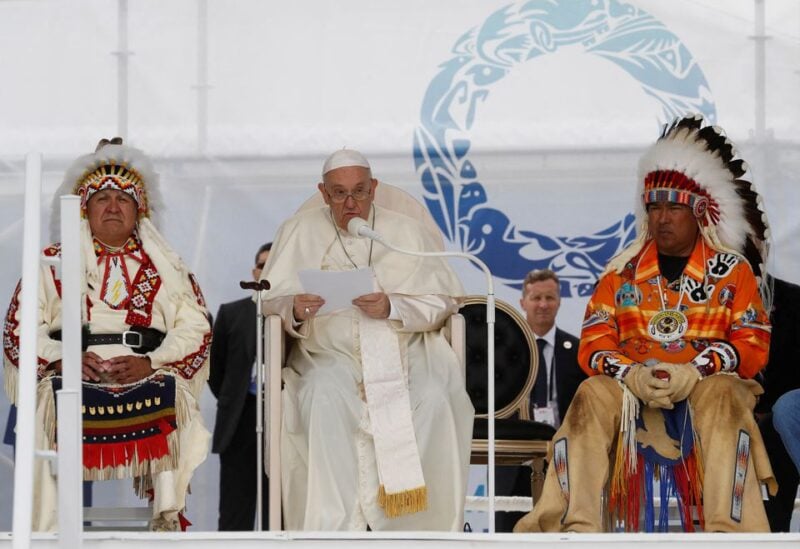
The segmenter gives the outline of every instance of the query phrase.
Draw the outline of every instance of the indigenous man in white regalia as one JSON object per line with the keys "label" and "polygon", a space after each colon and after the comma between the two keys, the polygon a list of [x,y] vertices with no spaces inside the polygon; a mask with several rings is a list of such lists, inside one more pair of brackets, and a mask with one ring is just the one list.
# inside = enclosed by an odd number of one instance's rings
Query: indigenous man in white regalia
{"label": "indigenous man in white regalia", "polygon": [[[356,151],[344,149],[331,154],[323,166],[323,180],[318,186],[326,205],[299,212],[281,226],[263,275],[273,286],[265,295],[264,312],[281,314],[285,330],[295,340],[283,376],[285,382],[282,439],[284,522],[289,530],[461,530],[474,412],[454,353],[441,331],[446,319],[458,310],[463,288],[453,271],[442,258],[404,256],[372,241],[355,237],[347,232],[348,221],[359,216],[389,242],[401,248],[418,251],[435,251],[435,240],[416,219],[372,204],[376,194],[381,191],[366,159]],[[350,308],[328,311],[322,296],[305,293],[298,278],[298,270],[345,271],[370,267],[374,272],[374,292],[355,298]]]}
{"label": "indigenous man in white regalia", "polygon": [[[207,377],[211,332],[203,297],[190,271],[155,228],[150,218],[158,207],[157,177],[148,158],[140,151],[124,145],[121,139],[102,140],[94,154],[81,157],[70,167],[54,199],[55,215],[61,194],[77,194],[81,200],[81,249],[85,271],[82,280],[83,467],[85,480],[132,479],[138,494],[153,501],[152,530],[181,530],[189,524],[182,514],[191,474],[207,455],[209,434],[203,424],[197,402]],[[38,381],[36,432],[37,448],[53,449],[56,444],[55,394],[61,385],[61,285],[56,268],[45,265],[41,268],[39,292]],[[38,459],[35,470],[33,530],[54,530],[57,526],[56,482],[48,462]],[[19,348],[19,285],[8,310],[4,328],[5,388],[12,401],[16,402]],[[60,256],[60,244],[52,244],[44,250],[44,256]]]}

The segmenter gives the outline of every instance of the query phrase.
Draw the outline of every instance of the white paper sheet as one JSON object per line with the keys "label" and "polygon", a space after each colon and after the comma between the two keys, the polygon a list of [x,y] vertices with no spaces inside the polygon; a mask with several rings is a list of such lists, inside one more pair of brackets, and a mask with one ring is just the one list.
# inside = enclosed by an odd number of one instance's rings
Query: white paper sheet
{"label": "white paper sheet", "polygon": [[325,300],[325,304],[318,310],[317,315],[328,314],[343,309],[353,307],[352,300],[360,296],[375,292],[374,272],[371,266],[355,270],[345,271],[326,271],[311,269],[301,270],[298,274],[304,293],[319,295]]}

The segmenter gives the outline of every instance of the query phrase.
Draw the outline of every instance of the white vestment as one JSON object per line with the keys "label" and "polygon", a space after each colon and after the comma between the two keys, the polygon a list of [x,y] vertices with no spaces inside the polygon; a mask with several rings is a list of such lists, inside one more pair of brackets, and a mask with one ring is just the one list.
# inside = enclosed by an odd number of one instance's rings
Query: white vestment
{"label": "white vestment", "polygon": [[[302,211],[281,226],[263,275],[273,286],[265,295],[265,313],[281,314],[286,331],[295,339],[284,374],[282,442],[284,526],[292,530],[364,530],[368,524],[372,530],[460,530],[462,525],[474,412],[454,353],[441,332],[445,320],[456,311],[464,289],[447,263],[439,258],[417,258],[393,252],[378,243],[355,238],[335,228],[328,207]],[[360,329],[366,317],[355,308],[316,317],[299,325],[293,321],[292,296],[303,292],[296,274],[301,269],[345,270],[368,266],[371,260],[380,290],[390,295],[392,306],[389,335],[399,343],[401,364],[407,381],[413,426],[427,492],[427,510],[388,519],[378,502],[379,480],[363,381]],[[437,247],[415,219],[376,206],[374,228],[395,246],[418,251],[432,251]]]}

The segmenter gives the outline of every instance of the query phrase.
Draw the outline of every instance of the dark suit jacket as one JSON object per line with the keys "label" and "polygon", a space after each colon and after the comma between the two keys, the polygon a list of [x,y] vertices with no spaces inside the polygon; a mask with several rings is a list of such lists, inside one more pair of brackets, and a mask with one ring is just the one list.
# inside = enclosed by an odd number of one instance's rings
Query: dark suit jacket
{"label": "dark suit jacket", "polygon": [[213,329],[213,342],[210,354],[210,370],[209,385],[218,402],[212,449],[213,453],[221,453],[226,450],[238,425],[249,389],[252,369],[256,352],[256,306],[250,297],[221,305]]}
{"label": "dark suit jacket", "polygon": [[[559,418],[563,419],[580,383],[588,377],[578,365],[578,353],[579,339],[556,327],[554,357],[556,368],[556,387]],[[541,372],[546,371],[542,368]]]}
{"label": "dark suit jacket", "polygon": [[761,382],[765,390],[756,407],[756,412],[770,412],[775,401],[786,392],[800,387],[800,286],[790,282],[775,278],[773,282],[773,304],[770,316],[772,331],[768,363],[761,373]]}
{"label": "dark suit jacket", "polygon": [[772,331],[768,363],[756,379],[762,383],[765,393],[760,397],[755,411],[760,414],[759,425],[764,442],[778,486],[778,493],[765,502],[765,508],[772,532],[789,532],[798,484],[798,471],[786,450],[780,437],[774,428],[771,410],[776,400],[786,392],[800,387],[800,314],[800,286],[780,279],[773,279],[773,304],[770,316]]}

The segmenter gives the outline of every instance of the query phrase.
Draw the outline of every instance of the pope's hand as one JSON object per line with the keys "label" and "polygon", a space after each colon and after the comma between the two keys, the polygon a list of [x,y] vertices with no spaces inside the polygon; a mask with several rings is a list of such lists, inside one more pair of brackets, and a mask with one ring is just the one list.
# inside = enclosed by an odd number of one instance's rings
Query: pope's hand
{"label": "pope's hand", "polygon": [[369,294],[361,296],[353,300],[352,304],[364,312],[368,316],[375,319],[385,319],[389,316],[391,307],[387,294],[380,292]]}
{"label": "pope's hand", "polygon": [[321,307],[325,304],[325,300],[321,297],[313,294],[299,294],[294,296],[293,301],[293,312],[295,320],[300,321],[306,321],[316,314]]}

